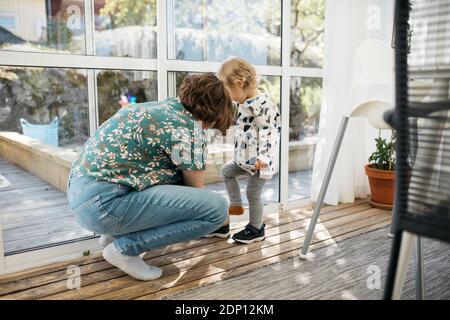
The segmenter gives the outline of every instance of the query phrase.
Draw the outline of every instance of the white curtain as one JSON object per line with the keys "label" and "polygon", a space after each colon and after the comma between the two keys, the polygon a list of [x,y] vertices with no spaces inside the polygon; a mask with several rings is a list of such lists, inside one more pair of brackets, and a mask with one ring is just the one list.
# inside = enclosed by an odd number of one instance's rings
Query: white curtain
{"label": "white curtain", "polygon": [[[342,116],[350,113],[352,109],[356,107],[355,100],[362,102],[366,96],[367,100],[377,98],[393,104],[394,73],[392,65],[383,64],[381,74],[391,82],[392,91],[380,90],[375,83],[372,89],[370,85],[370,79],[374,70],[378,70],[380,61],[379,50],[358,50],[369,42],[381,43],[392,58],[394,53],[391,47],[394,11],[394,0],[326,0],[325,27],[325,56],[323,80],[323,91],[318,140],[315,154],[311,188],[311,200],[316,202],[339,127]],[[338,157],[324,202],[333,206],[340,202],[346,203],[353,202],[355,198],[366,197],[370,192],[364,167],[370,154],[375,148],[374,138],[378,135],[378,131],[370,126],[365,118],[351,118]],[[359,99],[354,99],[355,90],[351,90],[358,81],[363,81],[365,90],[360,90],[356,93]],[[383,132],[382,136],[389,136],[391,132]],[[358,56],[357,52],[364,52],[363,56]]]}

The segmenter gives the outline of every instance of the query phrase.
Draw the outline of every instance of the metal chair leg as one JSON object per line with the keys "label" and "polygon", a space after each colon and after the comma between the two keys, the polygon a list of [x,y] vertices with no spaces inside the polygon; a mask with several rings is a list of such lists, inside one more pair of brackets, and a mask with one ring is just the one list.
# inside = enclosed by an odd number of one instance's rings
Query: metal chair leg
{"label": "metal chair leg", "polygon": [[321,207],[333,172],[334,167],[345,133],[349,118],[349,117],[343,115],[338,133],[330,158],[327,169],[325,175],[314,210],[308,229],[304,243],[300,254],[300,258],[306,258],[308,251],[309,247],[320,212]]}
{"label": "metal chair leg", "polygon": [[392,298],[398,263],[400,252],[402,236],[403,231],[396,231],[393,236],[391,255],[388,266],[386,282],[384,291],[384,295],[383,300],[391,300]]}
{"label": "metal chair leg", "polygon": [[400,300],[402,291],[408,268],[408,265],[410,261],[416,236],[408,232],[403,232],[401,245],[397,269],[396,271],[392,298],[395,300]]}

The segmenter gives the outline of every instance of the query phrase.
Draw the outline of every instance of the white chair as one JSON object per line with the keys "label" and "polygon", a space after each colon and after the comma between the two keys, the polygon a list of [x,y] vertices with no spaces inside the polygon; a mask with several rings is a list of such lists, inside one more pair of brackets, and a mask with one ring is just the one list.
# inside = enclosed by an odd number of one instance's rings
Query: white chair
{"label": "white chair", "polygon": [[[383,120],[385,112],[394,108],[394,54],[392,48],[383,41],[376,39],[368,39],[361,44],[356,51],[354,59],[355,65],[354,81],[351,87],[348,100],[348,111],[342,118],[337,136],[330,157],[314,210],[303,245],[298,255],[303,259],[310,259],[308,251],[327,190],[345,133],[349,119],[357,117],[364,118],[376,129],[392,129],[392,127]],[[416,298],[423,299],[423,275],[420,237],[405,233],[402,242],[402,254],[399,259],[399,270],[394,291],[394,296],[399,298],[406,271],[407,263],[410,259],[414,243],[416,241]]]}
{"label": "white chair", "polygon": [[367,118],[370,124],[377,129],[392,129],[383,119],[383,114],[394,107],[390,104],[380,100],[371,100],[358,105],[349,115],[344,115],[342,118],[337,136],[330,157],[325,174],[311,220],[300,254],[300,258],[306,259],[309,258],[308,253],[309,246],[315,229],[320,212],[321,207],[323,203],[333,171],[346,130],[349,119],[353,117],[358,117]]}

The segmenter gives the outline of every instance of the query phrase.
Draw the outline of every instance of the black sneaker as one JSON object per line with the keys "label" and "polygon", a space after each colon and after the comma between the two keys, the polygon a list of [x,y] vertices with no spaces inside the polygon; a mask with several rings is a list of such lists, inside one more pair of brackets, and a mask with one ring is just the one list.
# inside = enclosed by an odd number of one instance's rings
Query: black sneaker
{"label": "black sneaker", "polygon": [[206,238],[216,237],[223,238],[227,238],[230,234],[230,228],[229,224],[227,224],[212,232],[211,233],[204,236]]}
{"label": "black sneaker", "polygon": [[252,243],[257,241],[261,241],[265,239],[265,225],[264,223],[260,229],[256,228],[250,224],[248,224],[245,228],[245,229],[233,235],[232,238],[234,241],[246,244]]}

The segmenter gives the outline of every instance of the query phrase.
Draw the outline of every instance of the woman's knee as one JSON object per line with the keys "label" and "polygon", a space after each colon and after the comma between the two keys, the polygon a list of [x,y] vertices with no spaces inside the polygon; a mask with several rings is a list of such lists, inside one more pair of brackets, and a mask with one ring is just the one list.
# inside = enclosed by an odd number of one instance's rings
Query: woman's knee
{"label": "woman's knee", "polygon": [[212,223],[217,225],[220,226],[226,221],[228,213],[228,203],[224,197],[218,194],[214,194],[214,196],[212,196],[210,200],[213,206],[211,212],[210,210],[209,218],[208,220]]}

